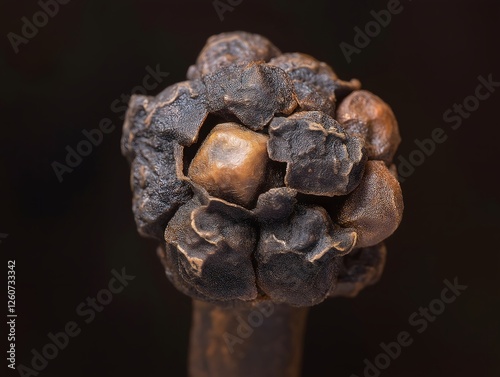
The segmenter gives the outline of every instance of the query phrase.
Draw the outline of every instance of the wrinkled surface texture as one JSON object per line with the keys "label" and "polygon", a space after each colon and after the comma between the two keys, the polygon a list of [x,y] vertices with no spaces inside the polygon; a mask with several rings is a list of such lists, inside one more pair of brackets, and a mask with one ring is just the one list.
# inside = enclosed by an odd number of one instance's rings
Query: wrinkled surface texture
{"label": "wrinkled surface texture", "polygon": [[123,128],[122,151],[131,164],[131,186],[133,193],[133,210],[139,233],[160,241],[158,254],[172,283],[181,291],[196,299],[227,306],[268,300],[294,306],[312,306],[329,297],[353,297],[380,278],[386,260],[386,248],[382,242],[396,230],[402,218],[403,204],[401,189],[393,170],[392,159],[400,141],[397,122],[390,107],[377,96],[362,89],[359,80],[341,81],[330,66],[308,55],[299,53],[283,53],[264,37],[244,32],[229,32],[210,37],[194,65],[189,68],[186,81],[169,86],[155,97],[139,95],[131,97]]}

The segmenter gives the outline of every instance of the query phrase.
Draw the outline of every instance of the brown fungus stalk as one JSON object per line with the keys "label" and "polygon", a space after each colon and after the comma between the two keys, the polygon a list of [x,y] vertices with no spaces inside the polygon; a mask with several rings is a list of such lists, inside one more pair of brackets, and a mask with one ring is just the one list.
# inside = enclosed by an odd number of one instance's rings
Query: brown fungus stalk
{"label": "brown fungus stalk", "polygon": [[188,81],[169,86],[155,97],[136,95],[131,98],[123,129],[122,151],[131,164],[131,183],[133,194],[133,210],[139,233],[160,241],[158,253],[171,283],[194,300],[189,369],[191,376],[258,376],[299,376],[303,330],[308,308],[330,297],[354,297],[365,287],[375,283],[381,275],[386,257],[383,241],[395,231],[401,221],[403,204],[400,186],[393,174],[392,159],[400,141],[397,122],[389,106],[373,93],[362,90],[359,80],[341,81],[327,64],[301,53],[282,53],[264,37],[244,32],[230,32],[211,37],[188,73]]}

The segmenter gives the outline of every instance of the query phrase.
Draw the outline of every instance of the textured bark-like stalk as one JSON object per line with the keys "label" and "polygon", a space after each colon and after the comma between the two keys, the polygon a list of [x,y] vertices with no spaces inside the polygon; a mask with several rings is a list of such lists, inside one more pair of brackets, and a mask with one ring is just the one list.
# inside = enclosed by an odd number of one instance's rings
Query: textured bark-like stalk
{"label": "textured bark-like stalk", "polygon": [[303,340],[308,308],[296,308],[285,305],[270,304],[264,309],[258,305],[248,305],[236,308],[222,308],[209,303],[193,300],[193,320],[191,332],[189,362],[189,377],[300,377],[302,356]]}

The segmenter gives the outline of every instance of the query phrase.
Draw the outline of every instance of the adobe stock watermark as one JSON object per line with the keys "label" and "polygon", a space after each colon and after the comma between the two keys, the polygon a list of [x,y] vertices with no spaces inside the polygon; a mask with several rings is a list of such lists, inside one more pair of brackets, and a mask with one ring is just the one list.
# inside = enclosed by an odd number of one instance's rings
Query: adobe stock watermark
{"label": "adobe stock watermark", "polygon": [[[476,79],[480,82],[475,89],[474,94],[466,96],[460,104],[454,103],[452,107],[445,110],[443,114],[443,122],[451,124],[450,128],[454,131],[460,128],[464,119],[470,118],[471,114],[479,109],[481,101],[487,100],[496,90],[500,86],[500,82],[494,81],[490,73],[486,78],[481,75]],[[422,140],[415,139],[414,141],[416,148],[411,151],[407,158],[399,155],[396,162],[397,163],[398,179],[402,183],[414,173],[416,167],[420,166],[425,162],[427,158],[434,154],[438,145],[443,143],[449,138],[446,130],[440,127],[437,127],[431,131],[430,137]]]}
{"label": "adobe stock watermark", "polygon": [[244,0],[213,0],[212,4],[221,22],[224,21],[224,13],[229,12],[233,12],[235,8],[236,7],[240,5],[243,1]]}
{"label": "adobe stock watermark", "polygon": [[389,25],[393,16],[401,13],[404,8],[400,1],[401,0],[389,0],[385,9],[379,10],[380,11],[371,10],[370,13],[373,19],[367,22],[362,30],[359,26],[354,27],[355,35],[353,39],[353,45],[346,42],[341,42],[339,46],[347,62],[350,63],[352,60],[351,56],[354,54],[360,54],[364,48],[366,48],[371,42],[371,41],[379,35],[383,29]]}
{"label": "adobe stock watermark", "polygon": [[[32,358],[30,363],[20,364],[16,368],[21,377],[25,377],[38,376],[48,365],[49,361],[53,360],[58,356],[60,352],[67,348],[71,339],[76,337],[82,332],[82,328],[77,321],[68,321],[62,330],[54,333],[50,331],[47,335],[48,339],[47,343],[38,349],[34,348],[31,350]],[[107,287],[98,291],[95,297],[89,297],[78,305],[75,310],[80,320],[87,325],[93,322],[97,314],[101,312],[112,302],[114,295],[121,293],[135,277],[126,273],[123,267],[120,273],[114,269],[111,272],[113,276],[110,280]]]}
{"label": "adobe stock watermark", "polygon": [[244,318],[240,316],[237,316],[238,325],[236,329],[236,334],[226,332],[222,335],[229,353],[234,353],[235,347],[237,344],[241,344],[253,334],[254,330],[259,327],[264,323],[265,319],[269,317],[274,313],[275,307],[273,301],[267,301],[260,303]]}
{"label": "adobe stock watermark", "polygon": [[[103,142],[104,136],[113,132],[116,127],[112,120],[106,117],[100,120],[98,127],[90,130],[82,130],[83,139],[73,147],[69,145],[65,146],[66,154],[64,162],[54,161],[50,164],[59,182],[62,183],[64,178],[63,174],[73,172],[82,162],[84,157],[88,156],[93,152],[94,148],[98,146]],[[119,98],[113,101],[110,105],[110,110],[114,113],[119,114],[119,119],[123,121],[127,108],[128,102],[132,94],[141,94],[145,95],[158,87],[169,74],[168,72],[162,72],[158,63],[154,69],[147,65],[145,69],[147,73],[144,77],[141,84],[133,88],[130,94],[122,93]]]}
{"label": "adobe stock watermark", "polygon": [[[445,286],[442,290],[439,298],[433,299],[426,307],[421,307],[410,315],[408,319],[409,325],[419,334],[423,333],[428,327],[429,323],[433,323],[445,310],[446,306],[454,302],[469,286],[459,284],[457,277],[454,277],[453,283],[446,279],[443,282]],[[411,345],[414,341],[410,331],[401,331],[396,337],[394,341],[387,343],[380,343],[381,352],[371,360],[365,359],[364,362],[365,367],[362,376],[367,377],[377,377],[381,375],[382,371],[387,369],[395,359],[396,360],[402,354],[403,348]],[[360,377],[352,373],[350,377]]]}
{"label": "adobe stock watermark", "polygon": [[[234,353],[235,347],[239,344],[243,344],[245,340],[251,337],[255,330],[261,326],[267,318],[271,317],[275,311],[275,304],[270,300],[259,303],[244,319],[241,315],[236,317],[238,324],[235,330],[235,333],[225,332],[223,335],[223,339],[230,354]],[[292,266],[287,272],[285,280],[291,283],[290,288],[294,290],[298,288],[301,284],[301,282],[297,277],[299,274]],[[314,268],[313,266],[309,266],[309,268]]]}
{"label": "adobe stock watermark", "polygon": [[40,29],[46,26],[49,22],[50,18],[54,18],[60,11],[60,5],[67,5],[71,0],[39,0],[37,3],[40,8],[40,10],[34,13],[30,20],[25,16],[21,18],[22,26],[21,25],[20,35],[13,32],[8,32],[7,37],[16,55],[19,51],[19,46],[28,44],[30,40],[31,40],[38,35]]}

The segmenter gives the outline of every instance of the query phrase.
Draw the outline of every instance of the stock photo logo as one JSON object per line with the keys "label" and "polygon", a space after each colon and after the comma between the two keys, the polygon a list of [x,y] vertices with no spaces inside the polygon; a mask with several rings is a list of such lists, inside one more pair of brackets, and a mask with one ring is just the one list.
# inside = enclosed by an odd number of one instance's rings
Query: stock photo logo
{"label": "stock photo logo", "polygon": [[22,25],[21,27],[20,34],[13,32],[8,32],[7,37],[16,55],[20,50],[20,46],[28,44],[31,40],[37,36],[41,29],[49,23],[50,19],[55,17],[59,12],[61,7],[59,6],[68,4],[71,0],[41,0],[37,3],[40,9],[40,10],[34,13],[30,19],[25,16],[21,18]]}
{"label": "stock photo logo", "polygon": [[[83,158],[88,156],[93,152],[94,148],[100,145],[104,139],[104,135],[110,134],[115,130],[116,126],[110,118],[104,117],[99,123],[99,127],[89,130],[81,130],[84,138],[74,147],[68,145],[65,147],[66,155],[64,162],[53,161],[51,165],[54,172],[59,182],[62,183],[64,179],[63,174],[72,172],[83,162]],[[130,94],[123,93],[110,104],[110,110],[116,114],[120,114],[119,119],[123,121],[127,109],[127,105],[132,95],[137,93],[144,95],[157,88],[170,73],[161,71],[159,63],[154,69],[147,65],[145,69],[147,73],[144,77],[141,84],[133,88]]]}
{"label": "stock photo logo", "polygon": [[244,1],[242,0],[213,0],[212,4],[221,22],[224,21],[224,13],[228,12],[232,12],[236,9],[234,8],[238,6]]}
{"label": "stock photo logo", "polygon": [[[422,334],[429,326],[429,324],[435,322],[438,316],[443,314],[447,306],[455,301],[468,287],[459,283],[456,276],[451,283],[447,278],[442,283],[446,286],[442,289],[439,297],[430,301],[426,306],[421,307],[410,315],[408,319],[408,323],[417,334]],[[359,375],[353,374],[349,377],[377,377],[381,376],[382,372],[390,367],[391,363],[401,356],[404,348],[413,344],[414,339],[410,331],[403,330],[396,335],[396,340],[387,343],[383,342],[379,344],[382,351],[370,360],[364,358],[364,366],[363,373]]]}
{"label": "stock photo logo", "polygon": [[223,335],[223,339],[230,354],[234,353],[237,344],[241,344],[253,334],[255,329],[260,327],[264,323],[265,319],[270,317],[275,312],[275,304],[271,301],[259,303],[244,319],[242,316],[237,316],[238,325],[234,334],[230,332],[225,332]]}
{"label": "stock photo logo", "polygon": [[[486,78],[481,75],[477,77],[479,83],[476,87],[474,93],[466,97],[459,103],[454,103],[453,106],[445,110],[443,114],[443,122],[451,124],[450,128],[454,131],[458,130],[462,125],[464,119],[469,119],[473,112],[479,109],[481,101],[488,100],[500,85],[500,82],[493,80],[493,75],[490,73]],[[396,160],[397,164],[398,179],[402,184],[415,172],[415,168],[424,164],[427,158],[433,155],[437,149],[438,144],[442,144],[448,140],[448,134],[444,128],[438,127],[432,130],[430,138],[426,138],[422,140],[414,139],[415,148],[406,157],[399,155]]]}
{"label": "stock photo logo", "polygon": [[378,37],[382,30],[390,24],[394,16],[400,14],[404,9],[404,7],[399,0],[390,0],[387,4],[386,9],[378,10],[380,11],[371,10],[370,13],[372,20],[368,21],[362,29],[356,25],[354,28],[355,33],[352,44],[342,41],[339,46],[347,62],[351,64],[353,54],[360,54],[364,48],[365,48],[371,43],[374,38]]}

